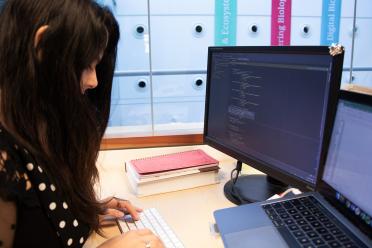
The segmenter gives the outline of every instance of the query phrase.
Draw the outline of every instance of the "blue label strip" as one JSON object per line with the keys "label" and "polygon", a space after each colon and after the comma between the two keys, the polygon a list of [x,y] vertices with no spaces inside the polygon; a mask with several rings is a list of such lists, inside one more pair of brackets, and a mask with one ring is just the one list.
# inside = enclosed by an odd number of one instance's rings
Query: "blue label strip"
{"label": "blue label strip", "polygon": [[339,41],[340,26],[341,8],[341,0],[323,0],[322,13],[321,36],[320,44],[323,45],[330,45],[333,43],[338,43]]}
{"label": "blue label strip", "polygon": [[215,46],[232,46],[236,45],[236,41],[237,19],[237,0],[215,0]]}

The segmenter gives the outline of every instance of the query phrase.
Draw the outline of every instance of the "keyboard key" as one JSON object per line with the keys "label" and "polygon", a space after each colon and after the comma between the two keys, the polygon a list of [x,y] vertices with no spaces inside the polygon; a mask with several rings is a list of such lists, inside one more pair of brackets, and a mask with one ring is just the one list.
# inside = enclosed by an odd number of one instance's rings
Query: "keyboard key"
{"label": "keyboard key", "polygon": [[343,243],[347,243],[351,241],[350,240],[346,235],[343,235],[335,237],[338,238],[336,239]]}
{"label": "keyboard key", "polygon": [[316,230],[319,234],[323,234],[328,233],[327,229],[323,228],[317,228]]}
{"label": "keyboard key", "polygon": [[359,247],[357,246],[353,243],[348,243],[343,245],[347,248],[355,248]]}
{"label": "keyboard key", "polygon": [[294,224],[294,220],[290,219],[287,219],[283,221],[288,225]]}
{"label": "keyboard key", "polygon": [[295,209],[292,209],[288,210],[288,213],[291,214],[296,214],[297,212],[297,210]]}
{"label": "keyboard key", "polygon": [[329,229],[333,228],[336,226],[332,223],[330,222],[327,222],[323,223],[324,226]]}
{"label": "keyboard key", "polygon": [[314,238],[319,236],[316,232],[312,231],[308,232],[307,231],[307,235],[311,238]]}
{"label": "keyboard key", "polygon": [[306,244],[301,247],[306,248],[314,248],[316,247],[311,244]]}
{"label": "keyboard key", "polygon": [[311,213],[308,211],[304,211],[300,213],[304,216],[309,216]]}
{"label": "keyboard key", "polygon": [[284,208],[288,210],[288,209],[292,209],[293,207],[293,205],[289,202],[283,202],[282,204]]}
{"label": "keyboard key", "polygon": [[307,223],[304,219],[300,219],[296,221],[298,225],[306,225]]}
{"label": "keyboard key", "polygon": [[333,241],[328,244],[332,247],[339,247],[342,245],[340,243],[336,241]]}
{"label": "keyboard key", "polygon": [[310,240],[306,238],[301,238],[297,240],[302,244],[310,243]]}
{"label": "keyboard key", "polygon": [[293,232],[294,236],[298,238],[299,237],[305,236],[305,234],[301,231],[297,231]]}
{"label": "keyboard key", "polygon": [[313,227],[320,227],[321,225],[318,221],[315,221],[310,223]]}
{"label": "keyboard key", "polygon": [[296,225],[290,225],[288,228],[292,231],[299,230],[299,227]]}
{"label": "keyboard key", "polygon": [[311,222],[316,220],[315,217],[311,216],[307,216],[306,218],[305,216],[306,220],[309,220],[307,221]]}
{"label": "keyboard key", "polygon": [[295,214],[292,216],[295,220],[302,219],[302,216],[299,214]]}
{"label": "keyboard key", "polygon": [[308,225],[304,225],[306,226],[301,226],[302,230],[304,230],[306,232],[310,231],[313,229]]}
{"label": "keyboard key", "polygon": [[320,238],[316,238],[311,241],[316,245],[322,245],[326,243]]}
{"label": "keyboard key", "polygon": [[340,229],[335,228],[333,229],[331,229],[330,232],[334,235],[339,235],[343,233],[339,230]]}
{"label": "keyboard key", "polygon": [[330,234],[326,234],[322,236],[324,240],[329,241],[336,239]]}
{"label": "keyboard key", "polygon": [[282,219],[286,219],[291,217],[287,214],[280,214],[280,216]]}
{"label": "keyboard key", "polygon": [[275,209],[278,214],[286,213],[286,210],[283,208],[277,208]]}

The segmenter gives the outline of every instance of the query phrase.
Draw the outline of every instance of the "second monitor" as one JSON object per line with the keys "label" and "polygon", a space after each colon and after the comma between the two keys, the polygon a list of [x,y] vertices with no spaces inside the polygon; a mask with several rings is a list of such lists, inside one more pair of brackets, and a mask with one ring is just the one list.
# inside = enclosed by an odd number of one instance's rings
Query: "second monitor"
{"label": "second monitor", "polygon": [[302,188],[313,189],[316,185],[319,166],[324,159],[325,143],[329,134],[327,130],[334,111],[341,78],[343,59],[343,47],[306,46],[270,47],[210,47],[208,55],[208,66],[204,138],[205,143],[237,159],[237,175],[240,171],[242,162],[247,164],[269,175],[269,180],[263,176],[256,176],[233,178],[225,187],[225,196],[236,204],[246,203],[265,199],[284,188],[276,180],[294,186]]}

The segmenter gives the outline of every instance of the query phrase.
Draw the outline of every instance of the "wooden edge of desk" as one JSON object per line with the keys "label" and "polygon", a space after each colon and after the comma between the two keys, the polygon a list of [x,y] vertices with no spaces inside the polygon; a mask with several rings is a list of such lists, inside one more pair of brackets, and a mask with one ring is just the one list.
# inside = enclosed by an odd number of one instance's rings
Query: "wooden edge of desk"
{"label": "wooden edge of desk", "polygon": [[145,148],[154,147],[173,146],[194,145],[198,145],[203,144],[203,134],[193,134],[191,135],[182,135],[160,136],[137,137],[117,138],[104,138],[100,145],[101,150],[119,149],[134,148]]}

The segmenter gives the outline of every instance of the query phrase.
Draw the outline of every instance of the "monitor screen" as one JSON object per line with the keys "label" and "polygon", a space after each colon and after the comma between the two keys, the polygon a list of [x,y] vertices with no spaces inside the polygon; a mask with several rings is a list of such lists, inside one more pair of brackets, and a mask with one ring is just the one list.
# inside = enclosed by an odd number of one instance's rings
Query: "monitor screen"
{"label": "monitor screen", "polygon": [[342,207],[346,209],[369,226],[370,231],[372,227],[372,201],[371,192],[367,189],[372,189],[372,163],[371,158],[372,136],[372,97],[369,97],[369,105],[342,99],[339,102],[336,117],[332,133],[332,136],[323,175],[323,180],[335,190],[335,196]]}
{"label": "monitor screen", "polygon": [[282,181],[281,175],[296,179],[310,185],[315,185],[322,153],[322,146],[330,96],[330,92],[339,88],[339,81],[332,77],[334,69],[334,59],[323,46],[318,48],[298,47],[232,47],[228,48],[209,48],[208,79],[204,139],[206,143]]}

